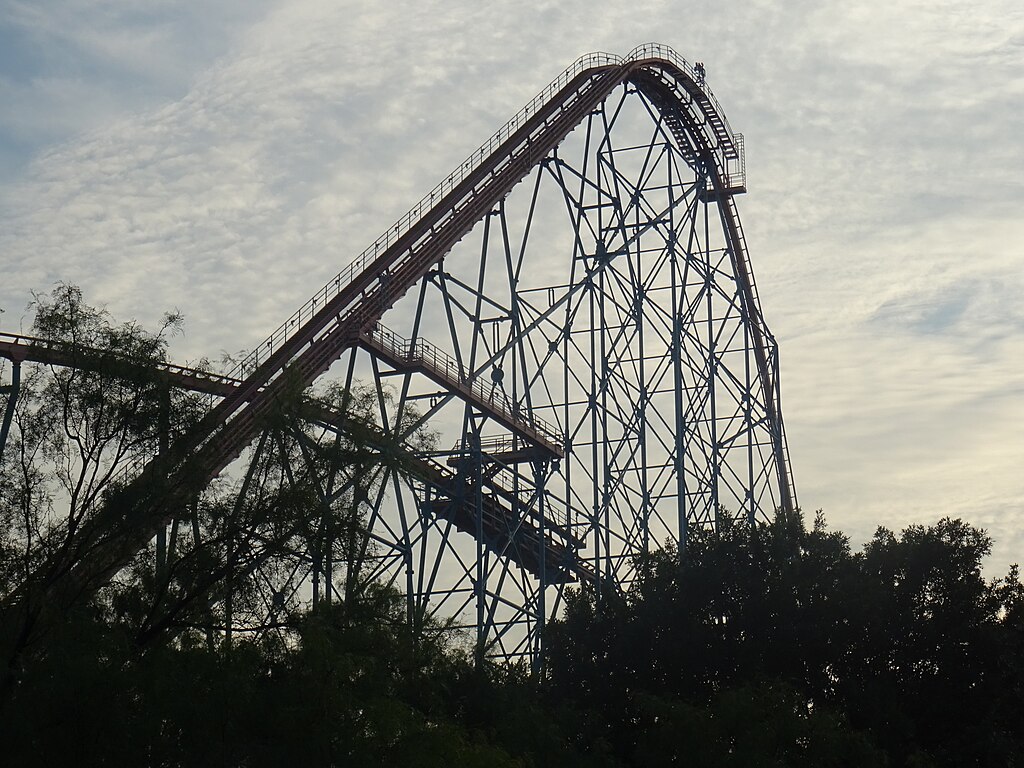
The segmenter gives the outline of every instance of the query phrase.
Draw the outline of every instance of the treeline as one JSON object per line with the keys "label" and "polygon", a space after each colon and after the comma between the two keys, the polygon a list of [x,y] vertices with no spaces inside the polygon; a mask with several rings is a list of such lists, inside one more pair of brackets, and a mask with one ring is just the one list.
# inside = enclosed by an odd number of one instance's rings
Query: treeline
{"label": "treeline", "polygon": [[955,519],[894,534],[882,528],[860,552],[852,552],[845,535],[827,530],[820,518],[808,529],[796,515],[772,523],[696,535],[684,552],[658,551],[639,564],[641,575],[625,595],[577,590],[562,618],[549,626],[545,672],[538,679],[515,667],[475,668],[465,650],[440,628],[414,634],[406,624],[403,598],[385,589],[370,589],[349,604],[333,605],[296,618],[296,643],[208,642],[190,633],[139,654],[126,634],[96,606],[71,618],[74,628],[25,670],[2,715],[5,762],[11,765],[275,766],[296,764],[349,766],[1016,766],[1024,755],[1024,593],[1015,570],[1003,579],[985,581],[980,566],[991,545],[984,533]]}

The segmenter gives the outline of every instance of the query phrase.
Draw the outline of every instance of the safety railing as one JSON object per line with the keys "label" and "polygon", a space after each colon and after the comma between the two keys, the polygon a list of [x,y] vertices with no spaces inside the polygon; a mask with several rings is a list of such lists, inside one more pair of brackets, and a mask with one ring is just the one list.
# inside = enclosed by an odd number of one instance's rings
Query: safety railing
{"label": "safety railing", "polygon": [[563,437],[554,426],[518,407],[493,386],[489,389],[479,378],[471,379],[459,362],[437,347],[421,339],[409,340],[382,325],[378,324],[364,335],[370,346],[376,347],[389,356],[406,364],[421,367],[453,388],[467,392],[474,401],[504,416],[513,423],[519,424],[553,446],[558,447],[562,445]]}
{"label": "safety railing", "polygon": [[357,257],[328,282],[296,312],[227,374],[231,378],[246,378],[297,330],[356,277],[363,272],[394,243],[402,237],[445,196],[457,187],[478,165],[547,104],[554,95],[585,70],[599,67],[621,65],[624,59],[616,55],[597,52],[580,57],[468,157],[446,178],[438,184]]}
{"label": "safety railing", "polygon": [[726,158],[725,167],[725,176],[723,182],[727,188],[746,190],[745,146],[743,133],[737,133],[732,136],[733,143],[736,149],[736,157]]}
{"label": "safety railing", "polygon": [[734,136],[725,114],[718,100],[707,86],[705,73],[697,71],[695,67],[682,57],[671,47],[656,43],[646,43],[637,47],[625,57],[625,61],[641,61],[649,59],[660,59],[668,61],[683,72],[700,88],[701,92],[711,106],[713,112],[721,121],[730,138]]}
{"label": "safety railing", "polygon": [[[517,447],[515,436],[506,434],[496,435],[483,436],[479,439],[478,446],[482,453],[489,454],[495,454],[512,453]],[[471,446],[464,445],[464,440],[460,439],[453,446],[451,450],[453,454],[463,453],[467,450],[472,450]]]}

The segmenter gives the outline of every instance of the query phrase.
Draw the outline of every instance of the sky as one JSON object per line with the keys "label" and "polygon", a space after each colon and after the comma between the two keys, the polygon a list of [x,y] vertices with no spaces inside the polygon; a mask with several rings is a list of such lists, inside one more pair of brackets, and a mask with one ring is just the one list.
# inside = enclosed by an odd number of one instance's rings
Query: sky
{"label": "sky", "polygon": [[859,546],[880,524],[895,529],[954,515],[988,530],[997,543],[988,570],[996,576],[1024,553],[1024,107],[1024,6],[1017,0],[679,2],[675,0],[493,2],[462,0],[403,2],[280,0],[0,0],[0,316],[0,330],[13,332],[30,323],[32,291],[48,291],[58,280],[81,285],[88,300],[153,327],[168,309],[184,312],[187,330],[171,344],[176,360],[211,358],[254,346],[579,55],[600,50],[624,54],[643,42],[661,42],[707,67],[708,82],[746,145],[748,193],[737,200],[765,318],[780,344],[782,399],[795,482],[804,511],[820,510]]}

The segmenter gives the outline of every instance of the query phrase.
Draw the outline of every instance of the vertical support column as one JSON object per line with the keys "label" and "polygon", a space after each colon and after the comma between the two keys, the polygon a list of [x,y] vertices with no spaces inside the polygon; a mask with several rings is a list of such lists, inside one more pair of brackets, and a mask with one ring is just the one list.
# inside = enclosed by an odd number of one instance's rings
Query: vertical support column
{"label": "vertical support column", "polygon": [[[743,330],[744,378],[743,412],[742,417],[746,434],[747,484],[745,501],[747,508],[747,524],[752,527],[756,524],[757,503],[755,497],[755,466],[758,453],[756,449],[755,428],[753,421],[753,399],[755,386],[752,376],[751,360],[754,353],[751,330],[751,323],[754,321],[750,314],[750,309],[746,303],[741,302],[741,313]],[[730,246],[731,260],[735,262],[735,252]]]}
{"label": "vertical support column", "polygon": [[682,288],[677,285],[677,273],[676,260],[673,258],[672,279],[672,290],[673,298],[671,351],[673,368],[673,386],[675,418],[675,468],[677,501],[678,551],[681,559],[685,554],[688,534],[688,523],[687,492],[684,457],[686,428],[683,372],[682,365],[682,321],[679,298]]}
{"label": "vertical support column", "polygon": [[[599,602],[601,598],[602,572],[602,530],[600,524],[600,509],[602,480],[598,468],[607,466],[602,464],[599,454],[599,436],[601,432],[599,428],[598,401],[600,385],[598,335],[595,319],[597,315],[596,291],[591,275],[587,286],[589,309],[589,329],[588,334],[590,362],[590,386],[588,407],[590,419],[591,467],[591,504],[588,534],[593,535],[594,547],[593,561],[595,578],[595,586]],[[596,251],[602,252],[603,245],[599,240]]]}
{"label": "vertical support column", "polygon": [[487,635],[486,610],[486,549],[484,545],[483,515],[482,466],[482,450],[479,430],[475,430],[468,436],[471,442],[472,462],[474,478],[474,505],[476,516],[476,566],[474,586],[477,619],[476,623],[477,633],[475,649],[475,662],[481,667],[484,659]]}
{"label": "vertical support column", "polygon": [[322,565],[322,548],[323,536],[316,536],[312,542],[311,595],[313,611],[317,610],[320,600],[320,573]]}
{"label": "vertical support column", "polygon": [[[406,606],[408,626],[412,630],[414,638],[418,638],[421,630],[420,612],[417,608],[416,575],[414,563],[414,555],[409,526],[405,524],[403,519],[402,544],[402,557],[405,570],[406,592]],[[424,483],[424,508],[431,509],[431,488]]]}
{"label": "vertical support column", "polygon": [[[722,466],[719,436],[719,418],[717,398],[718,358],[720,353],[717,340],[714,296],[715,288],[715,266],[712,262],[708,195],[704,194],[701,200],[704,229],[702,250],[704,258],[703,270],[707,336],[707,360],[708,416],[709,439],[711,444],[711,466],[709,474],[709,489],[712,517],[716,531],[720,526],[721,508],[719,490]],[[708,183],[707,166],[710,162],[706,159],[703,174],[699,177],[702,188],[706,188]]]}
{"label": "vertical support column", "polygon": [[538,510],[538,565],[538,588],[536,606],[536,617],[534,629],[534,639],[531,657],[531,671],[536,677],[542,671],[544,658],[544,639],[547,607],[546,602],[547,575],[546,570],[547,537],[546,522],[546,483],[549,471],[549,464],[545,461],[538,461],[533,464]]}
{"label": "vertical support column", "polygon": [[[170,398],[169,383],[164,381],[159,384],[158,399],[158,456],[165,456],[169,448],[170,416]],[[159,583],[164,577],[167,570],[167,524],[161,524],[156,534],[156,576]]]}
{"label": "vertical support column", "polygon": [[607,328],[606,305],[606,270],[602,267],[597,276],[599,299],[599,357],[600,419],[601,465],[604,469],[602,477],[600,500],[600,510],[598,519],[599,535],[602,540],[605,562],[601,591],[616,579],[615,565],[612,558],[610,525],[611,519],[610,509],[611,503],[612,481],[610,469],[612,452],[609,443],[609,404],[608,400],[610,371],[608,360],[609,348],[609,333]]}
{"label": "vertical support column", "polygon": [[233,602],[234,590],[233,581],[235,573],[235,545],[233,532],[228,535],[228,567],[225,579],[226,589],[224,612],[224,647],[228,650],[232,649],[233,637],[233,626],[234,606]]}
{"label": "vertical support column", "polygon": [[[641,497],[642,553],[647,554],[650,550],[650,519],[653,512],[651,496],[648,480],[647,422],[649,394],[646,376],[644,305],[646,294],[643,253],[639,236],[636,240],[634,294],[633,298],[634,306],[633,313],[636,326],[636,347],[639,394],[639,408],[637,430],[638,445],[641,458],[639,482]],[[636,206],[634,215],[636,231],[640,231],[640,209]]]}
{"label": "vertical support column", "polygon": [[[326,605],[330,605],[333,601],[334,583],[334,551],[335,527],[330,502],[325,504],[325,513],[327,517],[324,528],[324,536],[320,545],[323,585],[323,599]],[[354,536],[354,532],[348,534]]]}
{"label": "vertical support column", "polygon": [[6,387],[0,388],[0,392],[6,392],[7,399],[2,426],[0,426],[0,462],[2,460],[14,413],[20,391],[21,371],[21,361],[14,359],[12,367],[12,383]]}

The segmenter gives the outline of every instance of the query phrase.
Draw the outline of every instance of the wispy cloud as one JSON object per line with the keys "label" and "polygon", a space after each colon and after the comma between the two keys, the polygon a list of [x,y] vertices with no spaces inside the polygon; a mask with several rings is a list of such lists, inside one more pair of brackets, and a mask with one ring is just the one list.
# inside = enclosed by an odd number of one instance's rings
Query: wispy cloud
{"label": "wispy cloud", "polygon": [[239,31],[251,25],[251,14],[259,14],[269,6],[268,0],[203,3],[194,1],[137,3],[112,0],[48,0],[44,3],[9,0],[0,3],[0,98],[6,106],[0,115],[0,173],[11,175],[22,171],[26,163],[49,144],[65,141],[86,131],[104,128],[113,120],[184,96],[197,75],[232,50]]}

